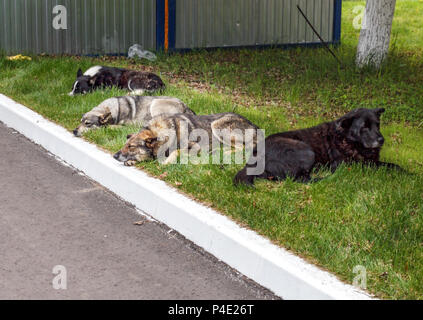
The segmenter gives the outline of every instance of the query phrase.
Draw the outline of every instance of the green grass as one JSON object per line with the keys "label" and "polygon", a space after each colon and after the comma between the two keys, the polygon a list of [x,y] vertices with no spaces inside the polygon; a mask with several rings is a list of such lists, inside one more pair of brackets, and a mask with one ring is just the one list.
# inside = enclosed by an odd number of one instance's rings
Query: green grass
{"label": "green grass", "polygon": [[[190,196],[224,213],[242,225],[254,230],[280,245],[334,273],[347,282],[352,282],[354,265],[366,266],[368,290],[382,298],[404,299],[423,298],[423,105],[423,61],[422,57],[423,33],[420,20],[423,15],[423,1],[398,1],[394,24],[392,49],[387,63],[381,72],[355,70],[354,58],[359,32],[352,27],[353,14],[352,9],[358,2],[344,2],[342,45],[334,49],[346,67],[340,68],[332,57],[323,49],[298,49],[234,50],[200,51],[172,55],[160,54],[156,62],[135,62],[120,58],[34,57],[32,61],[9,61],[0,56],[0,91],[70,130],[76,127],[82,114],[106,98],[126,93],[118,90],[98,91],[87,96],[68,97],[78,68],[86,69],[94,64],[104,64],[150,70],[160,73],[169,85],[165,94],[179,97],[199,114],[233,111],[238,112],[266,130],[266,134],[313,125],[325,120],[330,120],[356,107],[383,107],[387,110],[382,119],[382,131],[386,139],[381,160],[396,163],[408,170],[410,175],[387,170],[343,165],[335,174],[319,173],[327,178],[317,183],[306,185],[289,180],[282,182],[258,181],[255,189],[233,187],[232,178],[241,167],[236,165],[179,165],[161,166],[156,161],[139,164],[140,168],[165,180]],[[94,130],[86,134],[85,138],[112,152],[119,150],[125,142],[126,135],[139,130],[135,126]]]}

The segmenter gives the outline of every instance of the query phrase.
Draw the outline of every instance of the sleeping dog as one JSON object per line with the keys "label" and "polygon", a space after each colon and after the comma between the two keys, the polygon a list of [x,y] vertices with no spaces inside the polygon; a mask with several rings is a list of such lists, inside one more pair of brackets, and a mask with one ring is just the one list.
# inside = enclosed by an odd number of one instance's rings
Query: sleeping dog
{"label": "sleeping dog", "polygon": [[274,134],[265,139],[265,152],[262,158],[257,160],[265,162],[265,172],[259,175],[247,175],[248,164],[235,176],[234,183],[252,185],[255,179],[259,178],[280,180],[289,177],[301,182],[307,182],[311,180],[310,174],[314,167],[327,166],[334,172],[342,162],[359,162],[379,166],[383,165],[392,168],[401,169],[396,165],[379,161],[379,154],[384,143],[384,139],[380,131],[380,116],[386,110],[382,108],[374,109],[365,109],[361,108],[352,111],[335,121],[321,124],[311,128]]}
{"label": "sleeping dog", "polygon": [[84,74],[80,68],[77,73],[77,78],[69,95],[72,96],[78,94],[84,94],[92,91],[98,88],[108,87],[112,87],[114,86],[119,88],[128,90],[133,94],[140,95],[146,92],[150,93],[155,91],[164,89],[165,85],[160,77],[154,73],[137,71],[111,67],[101,66],[90,67]]}
{"label": "sleeping dog", "polygon": [[221,114],[203,115],[199,116],[188,114],[161,115],[154,118],[138,133],[133,135],[129,135],[126,145],[118,152],[113,157],[128,166],[134,165],[137,162],[156,159],[165,164],[174,163],[181,151],[185,152],[196,149],[201,143],[205,148],[207,154],[215,149],[220,148],[221,143],[225,146],[242,148],[249,146],[254,149],[258,127],[242,116],[234,113],[219,113]]}
{"label": "sleeping dog", "polygon": [[73,131],[75,136],[81,136],[83,132],[93,128],[109,125],[138,124],[145,124],[154,117],[161,114],[168,114],[185,113],[193,115],[196,114],[184,104],[181,100],[172,97],[158,96],[121,96],[107,99],[94,108],[89,112],[83,115],[80,125]]}

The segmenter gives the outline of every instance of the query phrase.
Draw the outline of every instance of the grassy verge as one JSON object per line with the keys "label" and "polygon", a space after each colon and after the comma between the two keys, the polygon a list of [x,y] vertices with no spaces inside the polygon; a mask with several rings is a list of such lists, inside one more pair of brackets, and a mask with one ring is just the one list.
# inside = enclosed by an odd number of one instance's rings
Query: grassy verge
{"label": "grassy verge", "polygon": [[[130,61],[118,58],[34,57],[32,61],[9,61],[0,56],[0,91],[70,130],[76,127],[82,114],[108,97],[126,93],[118,90],[99,91],[86,96],[68,97],[78,67],[85,69],[95,64],[103,64],[155,71],[161,74],[169,84],[165,94],[179,97],[199,114],[234,111],[246,116],[269,134],[290,129],[308,126],[334,118],[355,107],[385,107],[387,111],[382,118],[382,131],[387,139],[381,159],[401,165],[412,174],[403,174],[383,169],[362,168],[358,166],[343,166],[333,175],[322,172],[327,178],[315,184],[305,185],[291,181],[277,182],[259,181],[255,190],[232,187],[232,178],[240,167],[235,165],[180,165],[162,166],[155,162],[142,163],[139,167],[177,187],[183,192],[219,210],[246,227],[253,229],[280,245],[333,272],[346,281],[352,283],[354,266],[362,265],[366,267],[368,290],[383,298],[423,298],[423,131],[423,64],[422,60],[423,34],[419,20],[423,13],[423,3],[416,1],[399,1],[393,29],[393,44],[388,63],[382,71],[375,73],[370,70],[359,72],[353,66],[358,33],[351,24],[354,18],[353,7],[364,2],[344,2],[342,45],[335,50],[346,66],[342,70],[324,49],[284,49],[199,51],[185,54],[161,55],[155,63]],[[136,127],[97,129],[84,137],[111,152],[117,151],[125,142],[126,134],[138,131]]]}

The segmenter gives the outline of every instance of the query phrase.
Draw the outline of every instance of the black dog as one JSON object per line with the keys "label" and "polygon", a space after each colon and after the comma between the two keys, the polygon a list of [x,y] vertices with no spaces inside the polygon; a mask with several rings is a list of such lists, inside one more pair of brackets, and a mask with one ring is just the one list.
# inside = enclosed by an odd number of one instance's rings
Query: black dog
{"label": "black dog", "polygon": [[311,180],[310,174],[315,167],[324,166],[329,166],[333,173],[342,162],[359,162],[379,166],[383,165],[394,168],[401,168],[393,164],[385,163],[379,161],[380,150],[384,143],[384,139],[380,131],[380,116],[386,109],[380,108],[376,109],[357,109],[352,111],[335,121],[321,124],[311,128],[274,134],[265,139],[265,152],[263,156],[258,156],[256,161],[265,161],[265,171],[260,175],[247,175],[247,168],[253,166],[248,164],[235,176],[234,184],[242,183],[252,185],[257,178],[281,180],[290,177],[301,182],[307,182]]}
{"label": "black dog", "polygon": [[119,68],[100,66],[95,66],[90,68],[83,74],[80,68],[77,73],[77,78],[69,95],[72,96],[76,94],[84,94],[92,91],[98,88],[115,86],[121,89],[126,89],[130,91],[134,94],[141,95],[146,91],[150,93],[155,91],[164,89],[165,85],[160,77],[153,73],[136,71]]}

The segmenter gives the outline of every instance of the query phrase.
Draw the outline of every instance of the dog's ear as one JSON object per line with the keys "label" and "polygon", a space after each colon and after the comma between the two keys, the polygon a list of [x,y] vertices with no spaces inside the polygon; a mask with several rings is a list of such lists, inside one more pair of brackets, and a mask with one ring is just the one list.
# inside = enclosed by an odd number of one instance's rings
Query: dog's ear
{"label": "dog's ear", "polygon": [[336,130],[341,131],[348,130],[351,126],[354,120],[354,117],[352,116],[345,115],[336,121]]}
{"label": "dog's ear", "polygon": [[112,122],[113,119],[110,110],[107,109],[105,113],[99,116],[99,123],[102,125],[104,125]]}
{"label": "dog's ear", "polygon": [[153,149],[156,145],[158,141],[157,137],[151,130],[147,129],[141,132],[141,137],[145,142],[145,144],[148,148]]}
{"label": "dog's ear", "polygon": [[146,139],[145,138],[145,143],[148,148],[153,149],[155,148],[158,142],[158,141],[157,137],[150,137]]}
{"label": "dog's ear", "polygon": [[377,109],[373,109],[373,111],[380,119],[380,117],[385,111],[385,109],[383,108],[375,108]]}
{"label": "dog's ear", "polygon": [[83,77],[83,73],[80,67],[77,72],[77,78],[81,77],[82,75]]}
{"label": "dog's ear", "polygon": [[354,121],[357,117],[362,109],[355,109],[350,112],[346,114],[337,120],[336,121],[336,129],[341,131],[346,130],[347,130],[350,128]]}

